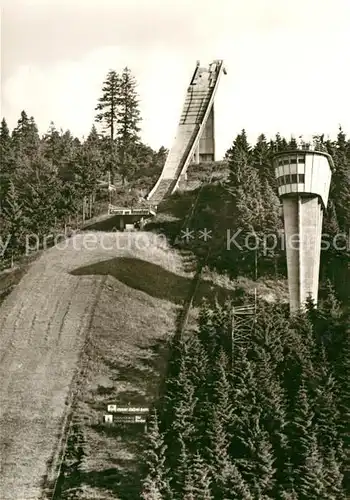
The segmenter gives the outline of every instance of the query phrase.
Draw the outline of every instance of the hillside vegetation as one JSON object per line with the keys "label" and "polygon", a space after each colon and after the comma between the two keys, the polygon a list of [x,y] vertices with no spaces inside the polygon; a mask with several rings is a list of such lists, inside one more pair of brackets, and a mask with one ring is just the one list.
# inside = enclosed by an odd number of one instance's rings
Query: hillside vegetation
{"label": "hillside vegetation", "polygon": [[[226,161],[208,166],[202,165],[194,166],[205,183],[193,191],[184,191],[176,193],[161,204],[156,218],[148,227],[153,230],[165,233],[172,241],[176,241],[195,253],[200,259],[205,257],[210,246],[210,253],[206,262],[209,268],[228,275],[234,279],[240,276],[255,279],[285,279],[287,274],[285,252],[282,242],[283,224],[281,206],[277,196],[277,187],[271,160],[272,155],[278,151],[296,148],[295,139],[288,141],[278,135],[274,140],[268,141],[262,134],[254,146],[249,144],[243,130],[226,154]],[[324,141],[322,137],[315,139],[324,145],[333,158],[335,166],[333,173],[329,202],[323,226],[324,242],[330,244],[321,251],[321,293],[329,279],[334,286],[338,297],[344,303],[350,300],[350,289],[348,285],[350,277],[349,259],[350,255],[349,235],[350,227],[350,140],[346,140],[344,132],[340,130],[336,141]],[[193,232],[188,239],[183,232],[181,238],[177,238],[186,227]],[[210,232],[210,237],[206,242],[201,233],[205,228]],[[212,175],[216,166],[217,173]],[[278,243],[273,249],[274,241]]]}
{"label": "hillside vegetation", "polygon": [[[54,499],[189,500],[345,500],[350,494],[349,459],[350,357],[349,307],[350,291],[350,141],[340,129],[336,140],[314,137],[332,155],[334,166],[329,203],[323,230],[331,244],[321,254],[320,298],[318,310],[310,300],[305,313],[289,316],[285,251],[281,244],[270,246],[271,238],[279,242],[283,228],[281,207],[271,161],[273,153],[296,148],[296,139],[259,137],[255,145],[249,144],[244,130],[236,137],[222,162],[190,166],[184,189],[163,201],[145,233],[106,233],[112,221],[103,217],[88,233],[95,241],[92,251],[81,245],[87,233],[77,234],[41,254],[34,250],[51,246],[54,235],[106,211],[107,204],[135,206],[156,180],[167,156],[164,148],[154,151],[140,141],[140,116],[135,79],[127,67],[120,74],[113,70],[108,73],[96,106],[96,125],[83,141],[50,125],[49,131],[40,138],[34,119],[23,112],[11,134],[3,118],[0,130],[0,220],[1,268],[7,268],[32,253],[38,260],[1,275],[0,337],[1,452],[3,464],[1,499],[37,498],[43,489],[51,493],[61,463]],[[146,435],[143,429],[101,425],[108,402],[147,404],[152,408]],[[255,314],[244,326],[236,322],[233,307],[254,305]],[[179,328],[190,292],[194,293],[187,326]],[[203,267],[201,276],[194,270]]]}
{"label": "hillside vegetation", "polygon": [[[141,197],[149,191],[161,172],[167,153],[165,147],[156,151],[141,142],[139,124],[142,119],[140,114],[136,80],[128,68],[124,68],[120,74],[113,70],[108,73],[102,87],[101,96],[97,101],[95,122],[86,138],[78,139],[68,130],[58,130],[52,121],[46,133],[40,136],[35,120],[23,110],[14,129],[11,133],[4,117],[0,123],[0,156],[1,160],[0,179],[0,269],[8,267],[25,253],[28,247],[37,243],[41,248],[45,244],[44,238],[52,239],[54,235],[63,233],[67,225],[75,228],[87,219],[106,212],[109,202],[116,205],[131,206],[140,202]],[[108,191],[109,182],[113,184],[113,190]]]}
{"label": "hillside vegetation", "polygon": [[[108,259],[122,258],[114,265],[121,270],[129,260],[136,262],[133,269],[141,281],[143,266],[156,265],[169,276],[168,281],[187,276],[181,256],[150,235],[143,234],[143,243],[147,238],[148,244],[140,249],[134,235],[121,233],[118,247],[113,234],[92,233],[77,235],[42,254],[0,306],[0,340],[1,364],[0,368],[1,428],[1,455],[2,461],[1,498],[5,500],[37,498],[43,486],[49,488],[60,458],[60,452],[66,436],[66,423],[75,414],[73,433],[78,425],[84,432],[84,470],[98,474],[111,464],[103,453],[105,445],[115,448],[100,426],[108,402],[117,398],[123,401],[153,401],[159,391],[159,378],[165,369],[168,339],[174,333],[177,305],[167,299],[161,284],[156,282],[153,275],[145,274],[144,278],[152,295],[133,289],[110,276],[89,272],[87,276],[76,270],[96,265]],[[130,459],[133,465],[135,460],[123,447],[109,460]],[[96,239],[96,246],[91,246],[91,238]],[[85,242],[90,235],[90,246]]]}
{"label": "hillside vegetation", "polygon": [[[207,267],[204,275],[215,276],[218,272],[226,275],[224,281],[234,286],[248,280],[248,287],[240,287],[242,297],[231,302],[213,305],[207,302],[200,308],[196,331],[174,342],[165,393],[154,409],[145,454],[145,471],[141,496],[145,499],[291,499],[295,500],[346,499],[350,492],[349,461],[349,367],[350,363],[349,296],[349,251],[347,235],[350,227],[350,144],[341,130],[335,142],[317,139],[325,144],[335,163],[329,204],[323,231],[331,239],[335,238],[343,244],[322,251],[320,305],[317,311],[311,301],[306,312],[290,319],[288,308],[275,293],[271,303],[259,290],[255,322],[233,326],[232,305],[252,303],[252,291],[259,283],[270,282],[274,292],[278,282],[285,281],[286,269],[284,249],[267,249],[265,234],[277,234],[282,228],[281,210],[270,160],[273,152],[296,148],[295,140],[288,142],[278,136],[268,143],[262,135],[253,148],[248,144],[244,131],[235,140],[227,154],[228,174],[192,192],[185,191],[165,200],[150,228],[164,232],[179,245],[194,252]],[[227,229],[233,232],[242,229],[238,242],[242,247],[227,248]],[[257,243],[253,249],[243,246],[249,233]],[[187,239],[175,237],[186,228],[194,232]],[[203,228],[211,231],[211,239],[203,241]],[[205,179],[213,178],[209,169]]]}

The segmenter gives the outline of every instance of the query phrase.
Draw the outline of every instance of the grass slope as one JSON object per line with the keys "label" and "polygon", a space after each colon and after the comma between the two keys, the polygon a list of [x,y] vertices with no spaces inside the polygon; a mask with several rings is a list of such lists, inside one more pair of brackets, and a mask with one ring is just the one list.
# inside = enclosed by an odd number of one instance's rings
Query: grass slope
{"label": "grass slope", "polygon": [[[0,496],[3,500],[29,500],[39,498],[43,479],[47,474],[47,466],[57,450],[58,438],[62,432],[62,422],[69,408],[66,404],[72,389],[71,384],[77,368],[84,362],[86,352],[82,352],[84,345],[88,349],[92,346],[87,335],[100,303],[99,295],[107,293],[103,283],[108,282],[107,276],[75,276],[69,273],[78,267],[92,265],[109,258],[123,257],[142,258],[146,261],[156,263],[172,272],[185,276],[181,257],[150,235],[139,233],[143,238],[143,245],[139,245],[135,234],[119,234],[117,242],[115,234],[97,233],[89,235],[79,234],[42,254],[33,264],[17,286],[5,299],[0,308],[0,399],[1,403],[0,428],[0,453],[2,460]],[[139,325],[133,328],[129,320],[133,317],[148,318],[144,307],[141,314],[136,300],[134,311],[130,305],[135,302],[130,298],[129,306],[123,309],[116,301],[109,302],[111,311],[116,314],[108,327],[108,332],[112,331],[112,324],[119,327],[119,337],[113,341],[123,346],[122,338],[131,338],[127,332],[139,330]],[[164,300],[153,307],[154,318],[164,306]],[[121,303],[125,294],[125,288],[118,293]],[[160,332],[164,331],[153,319],[152,323]],[[128,312],[128,318],[121,319],[123,310]],[[117,358],[126,356],[125,350]],[[165,317],[171,318],[169,310]]]}
{"label": "grass slope", "polygon": [[[173,333],[176,313],[176,305],[169,301],[151,297],[146,293],[129,288],[112,277],[108,277],[96,308],[89,334],[89,343],[85,355],[85,362],[87,369],[82,380],[74,411],[74,424],[71,428],[65,464],[65,476],[58,498],[79,498],[122,499],[137,498],[140,458],[142,443],[143,427],[124,427],[107,426],[102,424],[103,415],[107,412],[107,403],[151,405],[157,396],[167,361],[167,342]],[[83,456],[77,458],[78,444],[83,448]]]}

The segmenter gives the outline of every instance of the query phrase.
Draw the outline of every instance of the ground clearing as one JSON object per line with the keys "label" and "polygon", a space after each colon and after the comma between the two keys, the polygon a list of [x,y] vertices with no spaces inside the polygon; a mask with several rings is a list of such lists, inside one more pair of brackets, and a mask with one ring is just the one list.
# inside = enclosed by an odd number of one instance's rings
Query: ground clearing
{"label": "ground clearing", "polygon": [[[67,410],[66,403],[74,373],[93,318],[98,318],[97,304],[103,304],[99,298],[106,295],[107,276],[73,276],[70,272],[82,266],[86,266],[120,256],[143,259],[179,275],[186,276],[180,256],[175,251],[170,251],[165,242],[147,233],[80,233],[79,234],[42,254],[32,265],[20,282],[0,306],[0,400],[1,404],[0,427],[1,431],[0,442],[1,470],[0,496],[1,500],[30,500],[40,498],[42,480],[47,472],[47,463],[52,457],[62,430],[62,420]],[[160,300],[150,306],[158,314],[160,302],[166,316],[160,315],[168,326],[159,331],[168,331],[170,312]],[[117,312],[130,311],[132,301],[130,297],[129,307],[116,306],[114,302],[109,306]],[[121,343],[126,328],[118,330],[117,343]],[[146,306],[137,321],[146,320]],[[121,327],[122,322],[113,317],[113,324]],[[120,302],[125,293],[126,286],[119,294]],[[137,323],[135,329],[143,336]]]}

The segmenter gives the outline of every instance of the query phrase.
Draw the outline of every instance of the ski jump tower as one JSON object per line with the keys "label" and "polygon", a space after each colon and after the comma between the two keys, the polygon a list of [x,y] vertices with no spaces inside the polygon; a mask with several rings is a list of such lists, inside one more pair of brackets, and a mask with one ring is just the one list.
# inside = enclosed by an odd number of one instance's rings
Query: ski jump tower
{"label": "ski jump tower", "polygon": [[215,60],[207,67],[201,67],[198,61],[187,91],[175,138],[166,160],[163,170],[157,182],[146,198],[153,204],[157,204],[166,196],[176,191],[181,180],[186,178],[188,165],[192,162],[206,162],[215,160],[214,119],[214,100],[222,73],[227,74],[222,60]]}
{"label": "ski jump tower", "polygon": [[333,161],[322,144],[315,145],[303,144],[297,149],[289,151],[280,152],[275,155],[273,160],[278,187],[278,193],[283,205],[285,236],[290,304],[290,310],[293,314],[304,307],[309,296],[317,305],[323,213],[327,207]]}

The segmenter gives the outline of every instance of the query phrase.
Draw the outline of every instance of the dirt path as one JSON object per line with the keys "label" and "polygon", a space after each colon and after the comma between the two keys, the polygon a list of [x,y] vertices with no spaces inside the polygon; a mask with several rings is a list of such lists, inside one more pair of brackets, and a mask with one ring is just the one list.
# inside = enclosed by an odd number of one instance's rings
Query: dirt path
{"label": "dirt path", "polygon": [[[83,235],[77,235],[66,243],[67,248],[53,248],[44,253],[33,265],[17,287],[5,300],[0,309],[0,454],[1,462],[0,485],[0,499],[5,500],[30,500],[39,499],[41,494],[41,482],[47,471],[47,464],[55,450],[66,408],[65,404],[69,388],[93,312],[93,305],[104,278],[100,276],[73,276],[68,273],[77,267],[113,257],[130,255],[163,265],[170,270],[181,272],[181,262],[179,257],[172,255],[164,248],[158,248],[156,244],[138,248],[130,239],[130,235],[125,235],[125,245],[113,245],[113,235],[98,233],[99,241],[92,251],[81,246]],[[103,236],[105,249],[109,238],[108,251],[100,246]]]}

